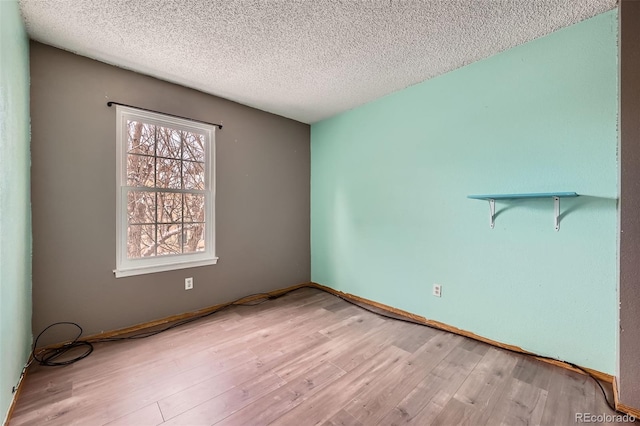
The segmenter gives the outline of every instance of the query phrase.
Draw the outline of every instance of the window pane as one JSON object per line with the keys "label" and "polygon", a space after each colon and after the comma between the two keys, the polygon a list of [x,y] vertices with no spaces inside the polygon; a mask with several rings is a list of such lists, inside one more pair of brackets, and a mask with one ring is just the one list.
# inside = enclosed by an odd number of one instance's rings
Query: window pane
{"label": "window pane", "polygon": [[195,162],[185,161],[183,166],[184,168],[184,189],[190,189],[205,190],[205,183],[204,164]]}
{"label": "window pane", "polygon": [[174,223],[182,221],[182,194],[178,193],[172,193],[158,192],[158,223]]}
{"label": "window pane", "polygon": [[185,199],[184,210],[184,222],[205,222],[205,194],[184,194]]}
{"label": "window pane", "polygon": [[150,187],[154,187],[154,158],[145,156],[128,154],[127,157],[127,186]]}
{"label": "window pane", "polygon": [[157,158],[156,187],[161,188],[168,188],[181,189],[181,161],[168,159]]}
{"label": "window pane", "polygon": [[204,234],[205,224],[203,223],[194,223],[190,224],[184,224],[184,243],[183,247],[184,253],[199,252],[205,250],[205,232]]}
{"label": "window pane", "polygon": [[183,139],[183,159],[188,160],[201,162],[205,162],[204,144],[205,136],[197,133],[184,132]]}
{"label": "window pane", "polygon": [[157,156],[179,159],[181,158],[181,134],[182,132],[171,128],[158,126],[157,131]]}
{"label": "window pane", "polygon": [[127,246],[127,257],[131,259],[144,257],[155,256],[155,225],[128,225]]}
{"label": "window pane", "polygon": [[127,140],[127,152],[132,153],[139,154],[154,155],[154,138],[155,126],[153,125],[136,121],[127,120],[127,131],[128,135]]}
{"label": "window pane", "polygon": [[181,253],[182,237],[182,226],[178,223],[173,225],[158,225],[158,246],[157,255],[177,254]]}
{"label": "window pane", "polygon": [[155,196],[155,192],[137,191],[128,191],[127,197],[128,199],[128,224],[144,224],[155,223],[155,208],[156,210]]}

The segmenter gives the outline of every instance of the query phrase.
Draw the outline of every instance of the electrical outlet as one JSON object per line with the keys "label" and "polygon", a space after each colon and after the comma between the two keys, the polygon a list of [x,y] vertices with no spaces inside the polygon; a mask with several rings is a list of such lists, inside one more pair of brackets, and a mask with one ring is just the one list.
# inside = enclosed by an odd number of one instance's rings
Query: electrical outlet
{"label": "electrical outlet", "polygon": [[442,286],[439,284],[434,284],[433,287],[433,296],[437,297],[441,297],[442,290]]}
{"label": "electrical outlet", "polygon": [[191,277],[187,278],[185,278],[185,290],[188,290],[193,289],[193,278]]}

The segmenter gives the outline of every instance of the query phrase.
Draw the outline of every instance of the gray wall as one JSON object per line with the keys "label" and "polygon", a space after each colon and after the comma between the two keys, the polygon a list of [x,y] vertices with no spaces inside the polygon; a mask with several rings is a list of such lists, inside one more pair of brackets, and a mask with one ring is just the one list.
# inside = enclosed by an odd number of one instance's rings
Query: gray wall
{"label": "gray wall", "polygon": [[[281,288],[310,281],[309,206],[310,156],[310,129],[307,125],[199,92],[85,58],[42,44],[31,42],[31,63],[33,254],[33,329],[36,334],[49,324],[58,321],[74,321],[84,327],[85,335],[112,330],[229,301],[249,294]],[[105,105],[110,100],[222,124],[224,128],[216,134],[217,171],[216,250],[219,258],[218,265],[117,279],[113,275],[116,254],[115,209],[115,109]],[[61,328],[50,332],[42,343],[58,342],[70,337],[69,331]],[[194,277],[194,290],[184,291],[184,277]]]}
{"label": "gray wall", "polygon": [[620,34],[621,98],[621,192],[620,215],[620,288],[619,384],[620,402],[626,405],[640,409],[640,369],[638,365],[640,350],[640,73],[640,2],[623,0],[620,5],[620,20],[621,30]]}

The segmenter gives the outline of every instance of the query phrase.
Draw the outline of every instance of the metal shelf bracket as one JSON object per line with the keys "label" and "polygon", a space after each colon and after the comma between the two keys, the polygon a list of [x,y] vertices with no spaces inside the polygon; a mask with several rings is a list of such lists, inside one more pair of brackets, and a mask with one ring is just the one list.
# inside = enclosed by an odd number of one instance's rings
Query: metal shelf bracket
{"label": "metal shelf bracket", "polygon": [[554,204],[554,215],[555,219],[554,221],[555,227],[555,231],[559,231],[560,227],[560,197],[556,196],[553,196]]}
{"label": "metal shelf bracket", "polygon": [[490,217],[490,226],[492,230],[495,226],[495,199],[489,199]]}

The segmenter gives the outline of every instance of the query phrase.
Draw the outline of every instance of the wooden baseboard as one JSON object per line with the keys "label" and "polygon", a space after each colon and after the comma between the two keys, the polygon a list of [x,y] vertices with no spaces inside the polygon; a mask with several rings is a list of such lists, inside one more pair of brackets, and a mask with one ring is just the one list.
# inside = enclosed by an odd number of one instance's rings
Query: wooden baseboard
{"label": "wooden baseboard", "polygon": [[[295,285],[261,294],[249,296],[236,301],[216,305],[191,312],[170,316],[165,318],[111,331],[89,336],[83,339],[88,341],[121,336],[158,326],[203,315],[225,307],[233,303],[246,303],[263,298],[265,294],[272,296],[277,296],[304,287],[316,288],[348,299],[374,307],[388,313],[437,328],[446,331],[486,343],[494,346],[524,354],[535,355],[516,346],[503,343],[433,320],[371,300],[348,293],[342,292],[318,283],[310,282]],[[613,384],[614,376],[599,371],[582,367],[595,377],[604,382]],[[541,358],[537,358],[542,361],[584,374],[584,371],[575,368],[565,362]],[[47,348],[58,347],[61,345],[48,346]]]}
{"label": "wooden baseboard", "polygon": [[[128,327],[84,337],[83,340],[92,341],[106,338],[117,337],[159,326],[207,314],[235,303],[246,303],[263,298],[265,294],[271,296],[277,296],[304,287],[316,288],[350,300],[359,303],[374,307],[388,313],[426,325],[486,343],[493,346],[521,353],[535,356],[536,355],[517,346],[496,341],[456,327],[399,309],[381,303],[348,293],[343,292],[321,284],[309,282],[246,297],[233,302],[219,304],[191,312],[174,315],[161,319],[147,322]],[[602,381],[610,384],[614,384],[614,376],[593,369],[582,367],[595,377]],[[565,362],[535,357],[540,360],[557,366],[584,374],[584,371],[575,368]],[[47,346],[39,350],[61,347],[64,343]]]}
{"label": "wooden baseboard", "polygon": [[215,305],[195,311],[174,315],[161,319],[143,323],[129,327],[101,333],[89,336],[82,339],[89,341],[120,336],[162,325],[204,315],[231,305],[236,304],[248,303],[252,301],[263,299],[265,295],[272,296],[276,296],[301,288],[309,286],[309,283],[303,283],[284,288],[249,296],[230,302]]}
{"label": "wooden baseboard", "polygon": [[613,382],[613,387],[614,405],[617,410],[624,413],[634,417],[637,419],[640,419],[640,409],[628,406],[622,403],[620,403],[617,382],[617,377]]}
{"label": "wooden baseboard", "polygon": [[2,423],[6,426],[9,426],[11,421],[12,416],[16,406],[18,400],[23,388],[23,384],[27,374],[28,368],[31,362],[31,355],[29,360],[24,368],[22,372],[11,402],[5,418],[5,423]]}
{"label": "wooden baseboard", "polygon": [[[161,319],[150,321],[127,327],[82,337],[81,339],[90,342],[102,339],[122,336],[144,330],[163,325],[204,315],[223,308],[233,304],[240,304],[262,299],[266,296],[277,296],[304,287],[315,287],[307,283],[299,284],[280,289],[248,296],[234,301],[215,305],[195,311],[169,316]],[[37,348],[36,352],[48,349],[58,348],[69,342],[68,341]]]}
{"label": "wooden baseboard", "polygon": [[625,405],[621,403],[616,404],[616,409],[619,411],[634,417],[637,419],[640,419],[640,409],[635,408]]}
{"label": "wooden baseboard", "polygon": [[[489,344],[493,346],[528,355],[536,355],[517,346],[499,342],[453,326],[437,321],[428,319],[424,317],[377,302],[354,295],[349,293],[345,293],[317,283],[311,283],[312,286],[328,292],[351,300],[357,302],[366,304],[382,310],[388,313],[408,319],[446,331]],[[599,380],[611,384],[614,382],[614,376],[599,371],[584,367],[581,367]],[[585,372],[561,361],[537,357],[536,358],[544,362],[583,374],[587,374]]]}

